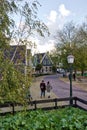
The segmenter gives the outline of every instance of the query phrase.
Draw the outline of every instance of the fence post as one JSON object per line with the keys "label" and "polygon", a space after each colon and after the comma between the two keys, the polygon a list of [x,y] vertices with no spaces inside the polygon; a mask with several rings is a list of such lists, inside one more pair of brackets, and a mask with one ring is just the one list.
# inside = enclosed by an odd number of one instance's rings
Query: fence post
{"label": "fence post", "polygon": [[12,105],[12,113],[14,116],[15,111],[14,107],[14,103],[10,104]]}
{"label": "fence post", "polygon": [[75,97],[75,107],[77,107],[77,97]]}
{"label": "fence post", "polygon": [[55,103],[55,109],[57,109],[57,99],[56,98],[54,99]]}
{"label": "fence post", "polygon": [[73,97],[71,97],[69,98],[70,104],[68,105],[73,106]]}
{"label": "fence post", "polygon": [[35,111],[37,108],[36,101],[34,101],[35,107]]}

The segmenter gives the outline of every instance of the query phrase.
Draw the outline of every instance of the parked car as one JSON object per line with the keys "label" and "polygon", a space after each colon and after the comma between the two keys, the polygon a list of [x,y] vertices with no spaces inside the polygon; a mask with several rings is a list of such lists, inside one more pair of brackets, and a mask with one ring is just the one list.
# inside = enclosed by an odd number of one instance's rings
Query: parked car
{"label": "parked car", "polygon": [[57,73],[63,74],[64,72],[65,74],[65,70],[60,68],[58,70],[57,68]]}

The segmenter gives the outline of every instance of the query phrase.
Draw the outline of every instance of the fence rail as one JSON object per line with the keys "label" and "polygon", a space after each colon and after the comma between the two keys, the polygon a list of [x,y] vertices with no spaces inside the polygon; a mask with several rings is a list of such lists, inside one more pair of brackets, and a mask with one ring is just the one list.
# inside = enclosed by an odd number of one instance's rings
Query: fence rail
{"label": "fence rail", "polygon": [[[76,97],[71,97],[73,98],[67,97],[65,98],[57,98],[53,99],[39,100],[27,102],[27,108],[25,109],[30,110],[38,110],[36,109],[50,110],[54,109],[63,108],[67,106],[77,107],[87,111],[87,101],[84,100],[80,98]],[[14,114],[15,112],[24,110],[23,107],[23,105],[19,103],[5,102],[7,103],[1,104],[0,105],[0,115],[4,115],[8,113],[10,113]],[[72,99],[72,104],[70,104],[70,102]]]}

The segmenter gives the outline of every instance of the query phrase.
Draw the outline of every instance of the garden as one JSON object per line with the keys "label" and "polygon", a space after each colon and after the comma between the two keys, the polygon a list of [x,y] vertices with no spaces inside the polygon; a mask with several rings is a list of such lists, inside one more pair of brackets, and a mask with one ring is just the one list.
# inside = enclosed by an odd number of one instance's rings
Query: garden
{"label": "garden", "polygon": [[87,130],[87,115],[86,111],[81,110],[81,109],[69,107],[65,107],[67,108],[57,109],[58,110],[44,111],[40,110],[34,111],[29,111],[17,112],[14,116],[10,114],[4,115],[6,116],[1,116],[0,119],[0,130]]}
{"label": "garden", "polygon": [[[33,1],[23,0],[0,0],[0,103],[3,104],[6,102],[19,103],[21,102],[25,107],[27,103],[27,98],[30,94],[30,88],[32,85],[33,80],[32,75],[33,71],[32,70],[33,62],[32,64],[33,58],[31,51],[32,49],[36,49],[37,43],[36,45],[37,38],[37,36],[41,36],[44,39],[43,42],[45,46],[44,40],[47,44],[47,40],[44,38],[50,35],[49,29],[47,25],[38,17],[38,10],[41,5],[37,0]],[[12,113],[1,116],[0,117],[0,130],[87,130],[87,112],[77,108],[67,107],[65,108],[60,109],[46,111],[40,110],[33,111],[33,110],[29,111],[25,110],[21,112],[17,112],[13,115]],[[56,46],[55,46],[54,50],[51,51],[50,56],[54,65],[53,68],[55,71],[55,67],[59,66],[63,68],[64,69],[68,69],[69,67],[66,58],[68,54],[70,54],[74,55],[75,59],[75,61],[73,65],[73,70],[79,70],[83,73],[87,68],[87,24],[85,21],[80,25],[79,26],[70,21],[70,22],[64,25],[62,29],[55,30],[54,34],[55,40],[54,42]],[[24,50],[18,51],[19,49],[18,48],[24,44],[25,48]],[[15,49],[10,52],[10,50],[9,52],[11,45],[13,48],[13,45],[15,45]],[[36,39],[34,43],[33,40],[30,40],[32,36]],[[87,73],[86,72],[83,76],[87,77]],[[50,43],[52,40],[49,39]],[[42,67],[40,66],[39,66],[40,69]],[[29,52],[29,48],[31,48],[30,50]],[[80,80],[82,80],[82,77],[81,78]],[[1,113],[1,108],[0,111]],[[37,68],[38,69],[38,65]]]}

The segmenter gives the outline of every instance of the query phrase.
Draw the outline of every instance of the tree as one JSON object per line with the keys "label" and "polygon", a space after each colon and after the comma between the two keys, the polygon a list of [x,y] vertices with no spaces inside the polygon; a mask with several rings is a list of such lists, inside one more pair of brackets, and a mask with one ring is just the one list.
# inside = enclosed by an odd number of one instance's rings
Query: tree
{"label": "tree", "polygon": [[36,68],[34,69],[37,71],[39,71],[39,74],[42,68],[42,64],[37,64]]}
{"label": "tree", "polygon": [[0,0],[0,48],[4,48],[5,45],[6,47],[9,43],[10,37],[10,29],[14,24],[13,18],[12,20],[10,16],[12,15],[10,14],[12,14],[17,11],[18,7],[17,6],[18,1],[19,2],[23,0],[17,0],[19,1],[15,0]]}
{"label": "tree", "polygon": [[76,62],[77,60],[76,65],[77,67],[78,65],[78,69],[80,69],[82,73],[83,76],[85,70],[87,70],[87,57],[86,59],[87,55],[87,52],[86,54],[87,50],[87,24],[85,23],[84,23],[79,27],[76,37],[77,35],[77,48],[75,52]]}
{"label": "tree", "polygon": [[52,69],[55,73],[59,65],[60,61],[60,52],[57,48],[55,49],[52,51],[51,50],[50,56],[52,60],[53,64],[53,65]]}
{"label": "tree", "polygon": [[[49,37],[49,33],[50,34],[47,26],[41,21],[39,19],[37,15],[38,7],[39,4],[40,6],[39,2],[35,1],[31,3],[27,2],[29,3],[26,2],[24,6],[22,6],[19,13],[20,17],[19,25],[15,25],[15,27],[16,29],[13,28],[11,40],[12,43],[12,41],[16,43],[18,44],[16,45],[22,45],[20,44],[26,45],[30,47],[35,46],[35,43],[32,43],[32,41],[30,41],[29,37],[33,35],[36,35],[36,33],[40,33],[38,34],[43,37],[46,35],[44,34],[48,34]],[[17,50],[17,47],[15,50],[12,58],[11,61],[13,60]]]}
{"label": "tree", "polygon": [[59,53],[57,57],[59,57],[59,63],[62,63],[62,67],[66,69],[68,66],[67,61],[67,57],[69,54],[73,54],[74,52],[75,47],[76,49],[76,31],[77,33],[76,28],[73,22],[71,22],[66,24],[65,24],[62,30],[57,31],[57,33],[55,37],[56,41],[56,46],[55,44],[56,48],[56,52],[60,52]]}
{"label": "tree", "polygon": [[57,41],[56,48],[57,48],[56,51],[60,50],[60,61],[63,65],[64,68],[68,68],[67,60],[67,56],[70,54],[74,55],[75,59],[74,64],[74,68],[75,72],[77,70],[81,70],[83,76],[84,70],[86,70],[87,68],[87,58],[86,60],[87,54],[86,55],[87,47],[87,25],[85,24],[83,24],[79,26],[78,27],[71,23],[67,23],[69,24],[64,25],[63,29],[57,32],[57,34],[56,38],[58,42]]}
{"label": "tree", "polygon": [[[24,1],[22,0],[1,0],[0,3],[0,41],[0,71],[1,73],[0,78],[1,76],[0,85],[0,91],[1,93],[0,98],[0,102],[9,101],[16,101],[25,103],[25,95],[27,91],[31,85],[31,76],[29,72],[25,77],[24,73],[22,73],[15,68],[13,62],[13,60],[15,56],[17,48],[16,49],[12,58],[11,61],[8,59],[6,60],[4,56],[5,49],[10,46],[10,42],[15,40],[18,44],[18,45],[22,44],[23,45],[27,45],[29,42],[29,45],[33,44],[28,39],[29,37],[35,30],[41,34],[41,36],[45,36],[43,32],[49,33],[47,26],[37,18],[37,11],[36,13],[37,8],[37,4],[40,4],[36,1],[32,2],[30,5],[26,2],[23,4],[24,6],[20,3],[20,6],[18,6],[19,2],[20,2]],[[15,12],[17,15],[22,14],[20,15],[21,17],[20,22],[18,27],[16,25],[14,20],[11,16],[12,14],[13,16]],[[15,28],[17,27],[17,29]]]}
{"label": "tree", "polygon": [[83,47],[78,47],[74,55],[75,55],[75,60],[76,60],[75,64],[76,62],[75,66],[76,64],[76,69],[79,70],[81,70],[81,75],[83,76],[85,70],[87,70],[87,52],[86,54],[87,50],[87,46],[81,46]]}
{"label": "tree", "polygon": [[[11,63],[7,60],[5,59],[4,55],[4,51],[9,45],[11,38],[11,29],[14,25],[14,23],[13,19],[11,19],[10,15],[17,11],[18,7],[17,9],[17,3],[23,0],[17,0],[19,1],[13,0],[0,0],[0,94],[1,92],[0,97],[0,102],[3,102],[7,100],[8,102],[8,100],[12,101],[13,100],[18,101],[20,98],[22,102],[23,101],[21,97],[24,97],[22,96],[21,96],[21,92],[22,86],[21,88],[19,84],[21,83],[20,80],[21,79],[23,79],[21,74],[21,76],[20,76],[18,71],[16,71],[16,69],[14,67],[13,63]],[[23,80],[22,82],[24,82]]]}

